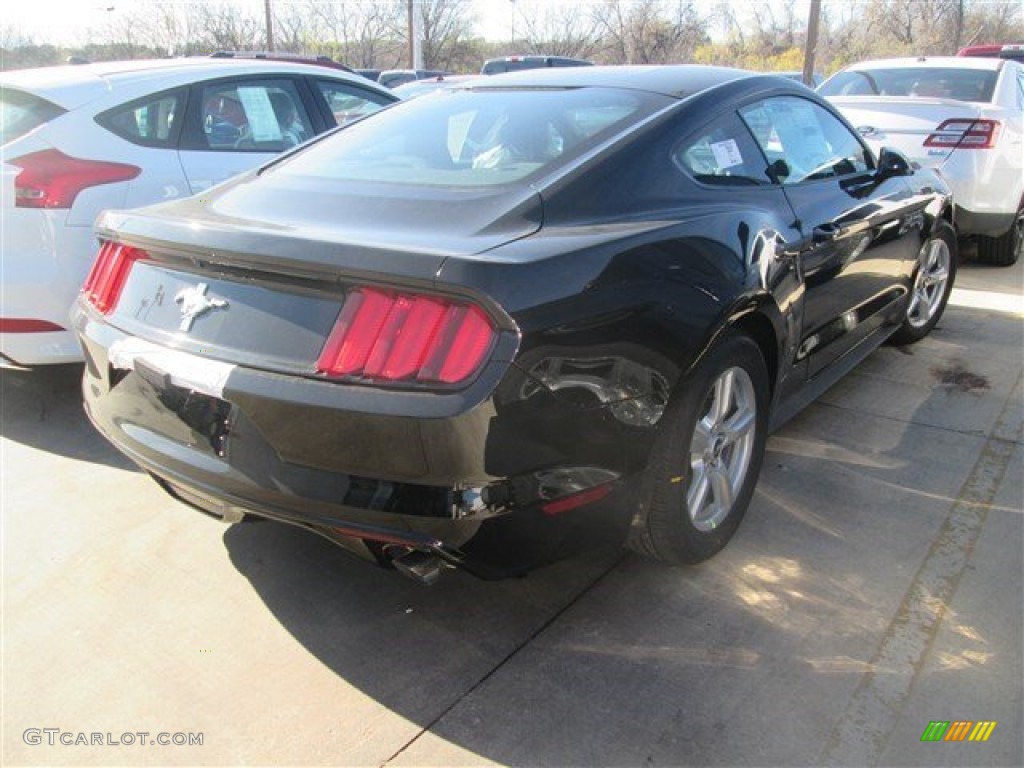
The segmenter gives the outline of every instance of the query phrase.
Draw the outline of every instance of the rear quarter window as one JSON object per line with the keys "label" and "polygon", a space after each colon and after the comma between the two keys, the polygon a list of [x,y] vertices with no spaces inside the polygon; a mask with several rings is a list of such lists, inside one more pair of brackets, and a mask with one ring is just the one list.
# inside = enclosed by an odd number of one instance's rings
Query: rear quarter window
{"label": "rear quarter window", "polygon": [[185,89],[150,96],[109,110],[97,116],[96,120],[101,126],[129,142],[143,146],[156,147],[169,147],[175,144],[178,125],[182,117],[185,97]]}
{"label": "rear quarter window", "polygon": [[699,182],[719,186],[733,186],[766,185],[770,183],[762,153],[754,143],[748,131],[734,114],[716,121],[693,137],[681,142],[673,149],[672,158],[675,164]]}
{"label": "rear quarter window", "polygon": [[11,88],[5,87],[0,90],[0,144],[5,144],[21,137],[65,112],[63,108],[37,96]]}

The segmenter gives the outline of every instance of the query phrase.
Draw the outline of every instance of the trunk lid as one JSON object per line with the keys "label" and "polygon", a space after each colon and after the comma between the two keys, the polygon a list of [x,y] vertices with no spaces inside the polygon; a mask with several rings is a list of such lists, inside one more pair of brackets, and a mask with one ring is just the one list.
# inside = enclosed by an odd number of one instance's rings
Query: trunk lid
{"label": "trunk lid", "polygon": [[943,98],[856,96],[830,97],[828,98],[876,151],[883,146],[895,148],[925,167],[941,168],[955,150],[947,147],[925,147],[925,141],[937,131],[938,127],[949,120],[973,120],[981,117],[981,110],[978,104]]}
{"label": "trunk lid", "polygon": [[[144,250],[152,257],[133,264],[109,323],[138,338],[225,361],[263,369],[310,375],[352,285],[398,286],[412,291],[431,292],[443,263],[448,257],[482,252],[537,231],[541,223],[540,195],[528,188],[515,192],[449,190],[414,199],[393,189],[345,188],[289,179],[286,185],[250,184],[252,173],[200,197],[124,212],[105,212],[96,224],[100,235]],[[190,318],[188,306],[199,306],[199,312]]]}

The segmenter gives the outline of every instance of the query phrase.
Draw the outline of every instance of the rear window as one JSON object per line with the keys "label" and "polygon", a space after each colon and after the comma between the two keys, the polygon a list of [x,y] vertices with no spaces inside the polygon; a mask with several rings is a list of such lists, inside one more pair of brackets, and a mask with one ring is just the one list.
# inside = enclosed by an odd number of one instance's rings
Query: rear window
{"label": "rear window", "polygon": [[672,101],[667,97],[640,92],[595,88],[572,89],[492,89],[443,91],[402,103],[355,125],[279,166],[279,173],[336,180],[458,187],[482,187],[516,182],[550,171]]}
{"label": "rear window", "polygon": [[482,74],[497,74],[539,68],[543,68],[548,66],[547,62],[543,59],[516,59],[514,60],[502,60],[486,62],[482,70]]}
{"label": "rear window", "polygon": [[67,111],[44,99],[22,91],[5,87],[0,90],[0,145],[13,141]]}
{"label": "rear window", "polygon": [[817,91],[824,96],[843,96],[872,95],[926,98],[942,98],[972,102],[989,102],[992,98],[997,78],[997,71],[987,70],[926,67],[906,67],[889,69],[849,70],[838,73],[821,86]]}

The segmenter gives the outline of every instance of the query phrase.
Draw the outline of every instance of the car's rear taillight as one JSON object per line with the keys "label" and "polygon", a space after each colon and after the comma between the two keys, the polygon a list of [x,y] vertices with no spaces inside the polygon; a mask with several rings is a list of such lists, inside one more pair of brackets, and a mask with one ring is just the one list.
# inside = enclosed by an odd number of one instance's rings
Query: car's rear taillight
{"label": "car's rear taillight", "polygon": [[317,362],[317,371],[329,376],[366,379],[380,383],[459,384],[467,381],[479,371],[496,339],[496,330],[488,317],[479,307],[436,296],[388,292],[369,288],[359,288],[350,293]]}
{"label": "car's rear taillight", "polygon": [[141,168],[133,165],[71,157],[55,149],[50,149],[32,153],[6,161],[10,164],[22,168],[15,178],[15,206],[25,208],[63,209],[70,208],[79,192],[90,187],[133,179],[141,173]]}
{"label": "car's rear taillight", "polygon": [[924,146],[938,148],[975,149],[983,149],[995,147],[1000,127],[999,121],[984,119],[951,119],[943,122],[925,139]]}
{"label": "car's rear taillight", "polygon": [[150,258],[146,251],[104,240],[94,264],[83,285],[82,292],[89,303],[103,314],[107,314],[114,309],[134,264],[138,261]]}

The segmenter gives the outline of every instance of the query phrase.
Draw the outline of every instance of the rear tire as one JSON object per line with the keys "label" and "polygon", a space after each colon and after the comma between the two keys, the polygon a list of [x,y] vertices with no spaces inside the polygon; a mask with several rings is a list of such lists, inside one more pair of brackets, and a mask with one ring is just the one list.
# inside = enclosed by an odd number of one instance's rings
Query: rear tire
{"label": "rear tire", "polygon": [[1024,250],[1024,209],[1020,209],[1012,227],[1005,233],[998,237],[979,236],[977,240],[978,244],[977,258],[980,262],[997,266],[1010,266],[1016,263]]}
{"label": "rear tire", "polygon": [[760,349],[750,337],[729,330],[680,386],[663,417],[642,484],[641,505],[627,537],[627,546],[642,555],[671,563],[697,563],[710,557],[722,549],[736,531],[752,497],[764,455],[769,397],[769,377]]}
{"label": "rear tire", "polygon": [[918,265],[914,272],[910,298],[903,323],[891,339],[892,343],[899,345],[911,344],[921,340],[932,330],[942,316],[954,282],[957,265],[957,242],[953,228],[946,222],[941,220],[936,223],[930,236],[920,250]]}

